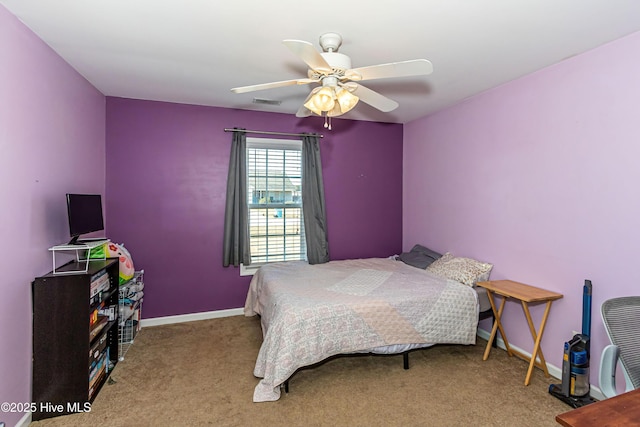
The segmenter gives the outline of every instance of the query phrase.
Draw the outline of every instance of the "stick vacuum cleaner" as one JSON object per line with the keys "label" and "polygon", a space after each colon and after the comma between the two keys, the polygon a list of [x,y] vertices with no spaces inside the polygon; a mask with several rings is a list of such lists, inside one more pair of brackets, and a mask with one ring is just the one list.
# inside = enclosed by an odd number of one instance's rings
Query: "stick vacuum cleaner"
{"label": "stick vacuum cleaner", "polygon": [[591,318],[592,285],[590,280],[585,280],[583,294],[582,333],[574,335],[572,339],[564,344],[564,349],[562,369],[562,384],[551,384],[549,388],[549,393],[576,409],[596,401],[589,394],[590,390],[589,373]]}

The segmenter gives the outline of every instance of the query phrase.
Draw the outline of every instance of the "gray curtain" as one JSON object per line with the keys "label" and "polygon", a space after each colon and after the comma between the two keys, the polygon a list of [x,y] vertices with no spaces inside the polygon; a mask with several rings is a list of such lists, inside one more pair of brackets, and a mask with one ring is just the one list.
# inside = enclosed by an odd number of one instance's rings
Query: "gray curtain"
{"label": "gray curtain", "polygon": [[223,267],[231,265],[237,266],[241,263],[247,265],[251,263],[248,224],[248,212],[246,188],[246,132],[234,131],[232,135],[232,143],[228,174],[225,213],[223,244]]}
{"label": "gray curtain", "polygon": [[307,249],[307,256],[309,264],[316,264],[328,262],[329,256],[324,189],[322,177],[322,169],[318,135],[305,134],[302,139],[302,190],[303,212]]}

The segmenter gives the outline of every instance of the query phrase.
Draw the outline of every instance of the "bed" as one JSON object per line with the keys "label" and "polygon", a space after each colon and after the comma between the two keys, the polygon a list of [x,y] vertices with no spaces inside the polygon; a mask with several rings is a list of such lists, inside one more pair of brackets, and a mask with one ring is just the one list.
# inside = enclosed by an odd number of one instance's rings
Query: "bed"
{"label": "bed", "polygon": [[391,258],[361,259],[337,261],[314,265],[299,261],[270,264],[260,268],[252,278],[244,309],[245,316],[260,315],[263,339],[254,370],[254,375],[261,379],[254,391],[253,402],[275,401],[280,398],[280,387],[300,368],[315,364],[335,355],[366,352],[389,354],[437,344],[475,344],[479,310],[478,294],[473,287],[422,268],[418,268]]}

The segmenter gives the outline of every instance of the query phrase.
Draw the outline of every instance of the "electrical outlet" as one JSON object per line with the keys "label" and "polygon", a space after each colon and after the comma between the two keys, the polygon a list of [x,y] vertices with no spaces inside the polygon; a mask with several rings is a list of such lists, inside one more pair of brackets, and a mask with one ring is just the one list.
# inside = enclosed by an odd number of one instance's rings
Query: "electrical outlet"
{"label": "electrical outlet", "polygon": [[574,336],[580,334],[581,334],[581,332],[573,330],[572,332],[572,336]]}

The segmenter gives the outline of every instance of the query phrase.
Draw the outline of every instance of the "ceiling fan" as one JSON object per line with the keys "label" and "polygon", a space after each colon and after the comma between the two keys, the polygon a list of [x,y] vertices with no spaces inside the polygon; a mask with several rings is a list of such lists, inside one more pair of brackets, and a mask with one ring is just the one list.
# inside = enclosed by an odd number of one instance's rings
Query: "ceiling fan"
{"label": "ceiling fan", "polygon": [[283,40],[286,46],[309,66],[308,77],[262,84],[232,88],[234,93],[243,93],[294,85],[321,84],[312,90],[296,114],[297,117],[306,117],[314,114],[325,117],[325,127],[331,129],[329,118],[339,116],[351,110],[360,100],[383,112],[390,112],[399,106],[397,102],[359,84],[362,81],[386,78],[427,75],[434,71],[431,62],[425,59],[420,59],[355,68],[351,68],[351,59],[346,55],[336,52],[342,43],[342,37],[336,33],[326,33],[319,37],[323,53],[318,52],[310,42],[295,40]]}

